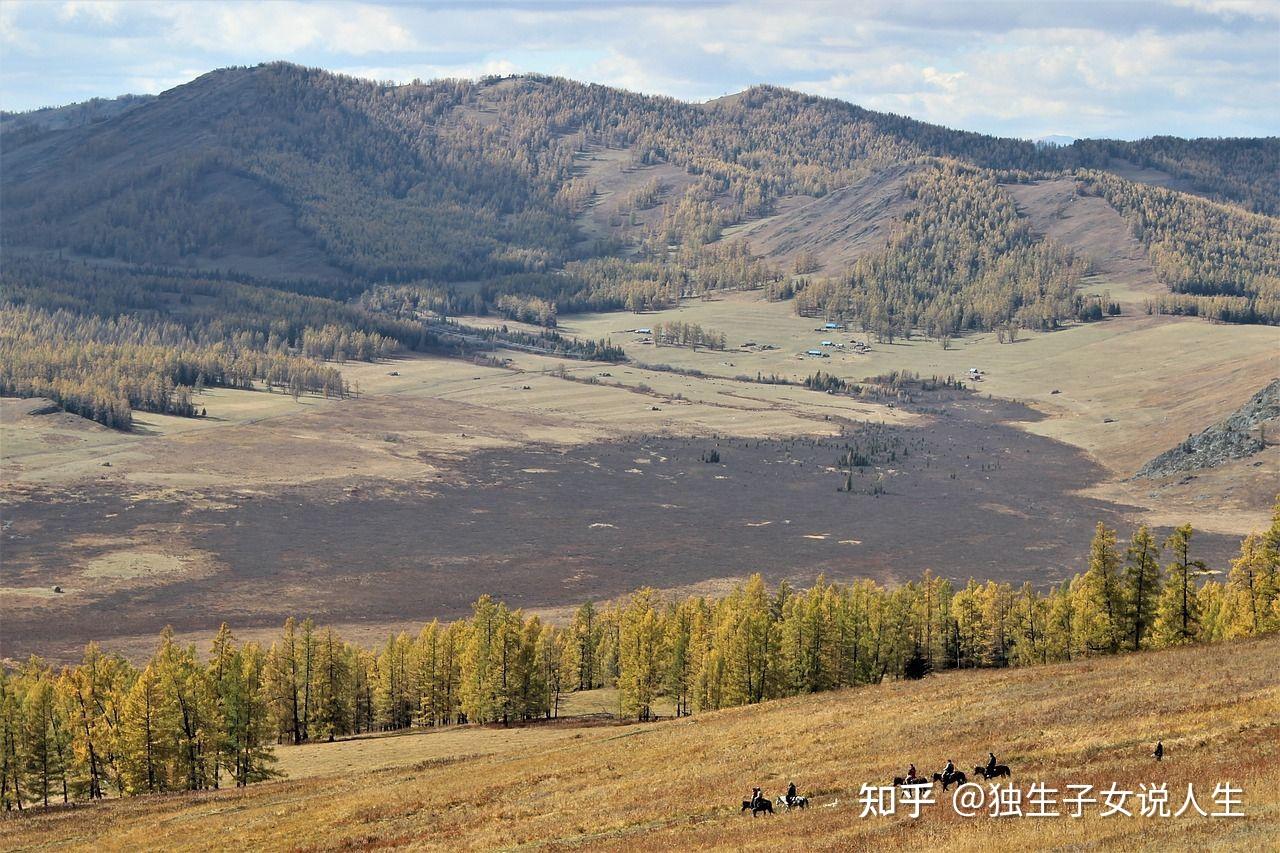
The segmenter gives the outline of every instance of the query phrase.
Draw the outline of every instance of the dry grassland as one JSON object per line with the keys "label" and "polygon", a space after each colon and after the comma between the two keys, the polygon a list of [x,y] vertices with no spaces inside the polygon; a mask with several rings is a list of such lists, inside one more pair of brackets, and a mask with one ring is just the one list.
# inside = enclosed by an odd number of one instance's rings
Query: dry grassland
{"label": "dry grassland", "polygon": [[695,379],[636,367],[577,362],[520,354],[507,369],[443,358],[413,357],[377,364],[345,364],[344,374],[361,389],[359,398],[338,400],[211,388],[198,398],[209,418],[189,419],[138,413],[136,433],[118,433],[66,414],[29,415],[38,402],[7,399],[0,403],[0,462],[5,483],[66,483],[89,479],[133,483],[141,490],[198,490],[223,486],[271,486],[312,482],[354,475],[395,480],[423,478],[447,469],[449,460],[481,449],[539,444],[576,445],[634,434],[679,436],[710,435],[754,437],[838,434],[840,427],[829,418],[907,423],[913,416],[881,405],[821,395],[793,387],[760,385],[721,378]]}

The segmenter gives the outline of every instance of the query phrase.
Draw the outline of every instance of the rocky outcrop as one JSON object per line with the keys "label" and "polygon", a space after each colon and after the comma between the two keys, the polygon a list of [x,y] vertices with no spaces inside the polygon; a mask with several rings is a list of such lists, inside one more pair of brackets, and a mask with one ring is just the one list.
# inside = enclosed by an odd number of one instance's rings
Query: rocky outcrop
{"label": "rocky outcrop", "polygon": [[[1227,418],[1188,438],[1148,462],[1135,474],[1134,478],[1159,478],[1221,465],[1231,460],[1245,458],[1261,451],[1265,446],[1269,422],[1280,421],[1280,379],[1276,379],[1258,392],[1243,406]],[[1280,422],[1271,427],[1280,435]]]}

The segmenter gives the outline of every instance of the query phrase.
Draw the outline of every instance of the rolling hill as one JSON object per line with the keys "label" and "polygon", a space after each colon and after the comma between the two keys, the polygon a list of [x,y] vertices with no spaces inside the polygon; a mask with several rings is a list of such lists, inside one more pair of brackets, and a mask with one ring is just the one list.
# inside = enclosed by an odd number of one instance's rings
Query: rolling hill
{"label": "rolling hill", "polygon": [[[201,850],[233,845],[257,849],[616,849],[620,850],[829,848],[874,849],[902,846],[964,851],[977,845],[1030,850],[1105,846],[1109,849],[1262,849],[1280,833],[1280,800],[1274,782],[1280,755],[1280,691],[1272,674],[1280,639],[1184,648],[1021,670],[967,672],[772,702],[671,721],[618,727],[583,718],[520,729],[466,728],[282,749],[281,767],[291,778],[238,790],[146,797],[4,817],[4,847],[114,850],[161,844],[172,849]],[[1069,784],[1092,785],[1099,803],[1084,806],[1085,818],[960,817],[944,794],[920,816],[861,817],[860,784],[885,784],[912,762],[928,773],[952,757],[963,770],[979,762],[993,749],[1024,794],[1035,781],[1065,793]],[[1220,782],[1243,789],[1240,818],[1138,816],[1137,792],[1151,783],[1167,783],[1174,811],[1191,783],[1204,812],[1221,811],[1212,794]],[[755,819],[739,814],[738,802],[757,784],[776,797],[790,780],[813,799],[809,810]],[[1103,788],[1135,791],[1125,805],[1135,816],[1101,817]],[[1166,759],[1156,764],[1149,755],[1156,739],[1164,742]]]}
{"label": "rolling hill", "polygon": [[[347,275],[373,280],[462,280],[558,268],[580,254],[637,242],[657,223],[642,210],[670,206],[661,221],[670,238],[703,240],[729,226],[784,212],[804,201],[837,193],[827,207],[841,208],[845,188],[922,157],[954,158],[987,169],[1026,173],[1093,167],[1274,213],[1280,141],[1151,139],[1136,143],[1085,140],[1053,148],[952,130],[769,86],[699,105],[541,76],[390,86],[279,63],[215,71],[154,98],[111,101],[5,118],[4,180],[6,245],[60,250],[94,258],[237,272],[277,280]],[[840,242],[842,235],[821,224],[814,234],[823,243]]]}

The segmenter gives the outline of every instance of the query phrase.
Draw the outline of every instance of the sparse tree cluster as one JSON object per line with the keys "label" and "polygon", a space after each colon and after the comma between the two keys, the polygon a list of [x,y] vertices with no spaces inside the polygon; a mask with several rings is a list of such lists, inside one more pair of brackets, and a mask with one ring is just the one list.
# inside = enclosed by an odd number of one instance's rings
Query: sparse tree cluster
{"label": "sparse tree cluster", "polygon": [[6,809],[102,797],[247,785],[271,777],[272,753],[262,650],[252,643],[238,644],[224,625],[203,661],[193,647],[180,645],[167,628],[150,660],[140,669],[90,643],[81,663],[56,670],[34,658],[14,671],[0,670],[0,800]]}
{"label": "sparse tree cluster", "polygon": [[724,333],[705,328],[698,324],[679,321],[671,321],[653,326],[653,340],[656,345],[661,345],[722,350],[727,347],[727,338]]}
{"label": "sparse tree cluster", "polygon": [[535,296],[524,296],[516,294],[505,293],[498,296],[494,302],[494,308],[499,315],[511,319],[551,328],[557,325],[557,308],[555,303]]}

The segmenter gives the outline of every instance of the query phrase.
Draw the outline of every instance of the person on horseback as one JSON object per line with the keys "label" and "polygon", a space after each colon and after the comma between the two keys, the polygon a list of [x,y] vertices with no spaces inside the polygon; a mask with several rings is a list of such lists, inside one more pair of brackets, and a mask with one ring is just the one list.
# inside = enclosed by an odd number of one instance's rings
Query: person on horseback
{"label": "person on horseback", "polygon": [[1158,741],[1155,749],[1153,755],[1156,761],[1159,762],[1163,759],[1164,750],[1162,741]]}
{"label": "person on horseback", "polygon": [[756,808],[763,799],[762,791],[760,787],[753,787],[753,791],[751,799],[752,809]]}
{"label": "person on horseback", "polygon": [[907,784],[913,784],[917,779],[917,772],[915,764],[911,763],[907,771],[906,780]]}
{"label": "person on horseback", "polygon": [[789,807],[795,804],[797,795],[796,786],[793,780],[789,785],[785,797],[785,802]]}
{"label": "person on horseback", "polygon": [[949,782],[953,777],[955,773],[955,768],[953,760],[949,759],[942,773],[942,779],[945,784]]}
{"label": "person on horseback", "polygon": [[989,752],[989,760],[986,767],[987,775],[991,775],[998,763],[996,758],[993,752]]}

